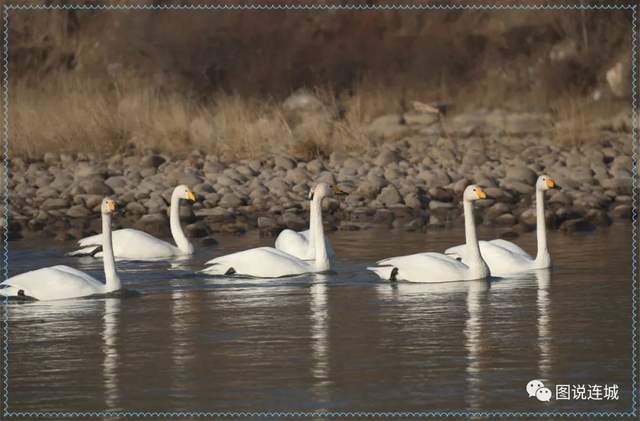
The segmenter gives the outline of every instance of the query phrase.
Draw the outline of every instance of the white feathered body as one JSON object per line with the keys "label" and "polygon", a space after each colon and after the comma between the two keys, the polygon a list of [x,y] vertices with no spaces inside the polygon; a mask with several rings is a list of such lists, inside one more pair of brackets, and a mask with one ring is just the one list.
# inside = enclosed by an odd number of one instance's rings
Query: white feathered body
{"label": "white feathered body", "polygon": [[[310,230],[301,231],[297,232],[290,229],[285,229],[277,236],[275,243],[275,248],[303,260],[314,260],[315,256],[315,248],[312,242],[310,242]],[[325,245],[328,257],[331,259],[335,258],[335,253],[328,238],[325,238]]]}
{"label": "white feathered body", "polygon": [[[119,259],[140,260],[154,260],[194,254],[194,248],[185,235],[180,222],[179,208],[181,199],[195,201],[195,195],[184,185],[180,185],[174,188],[171,198],[169,223],[172,236],[177,246],[164,241],[142,231],[134,229],[121,229],[112,232],[114,257]],[[74,256],[90,255],[96,257],[103,256],[97,249],[103,243],[100,234],[81,239],[78,243],[80,248],[68,254]]]}
{"label": "white feathered body", "polygon": [[465,235],[467,252],[473,255],[466,264],[462,262],[444,254],[432,252],[426,252],[384,259],[377,262],[377,266],[367,268],[384,280],[397,281],[404,281],[422,283],[464,281],[483,279],[488,276],[489,271],[479,252],[475,224],[473,214],[473,201],[486,198],[486,194],[479,186],[471,185],[466,187],[463,196],[463,203],[465,227]]}
{"label": "white feathered body", "polygon": [[100,237],[104,251],[103,266],[105,277],[105,284],[89,275],[76,269],[62,265],[43,268],[16,275],[0,283],[0,295],[8,297],[27,297],[39,300],[58,300],[110,293],[121,289],[121,283],[116,270],[112,247],[111,216],[117,209],[116,203],[109,198],[104,198],[102,204],[102,227],[103,231]]}
{"label": "white feathered body", "polygon": [[[171,257],[184,255],[185,253],[175,246],[165,241],[159,239],[151,235],[139,230],[126,228],[117,230],[112,232],[114,256],[119,259],[146,260]],[[69,254],[71,255],[82,255],[91,254],[93,250],[102,245],[102,233],[82,239],[78,242],[80,249]],[[99,257],[103,254],[99,252],[95,256]]]}
{"label": "white feathered body", "polygon": [[[537,256],[534,258],[521,248],[512,242],[501,239],[479,242],[479,252],[489,268],[491,275],[496,276],[503,276],[531,270],[544,269],[551,267],[551,258],[547,247],[546,224],[544,205],[544,191],[557,187],[555,181],[545,174],[539,176],[536,182],[535,198],[536,216]],[[446,249],[444,253],[465,262],[469,260],[468,251],[464,244]]]}
{"label": "white feathered body", "polygon": [[[501,239],[497,239],[489,241],[479,241],[480,252],[483,259],[489,268],[491,275],[496,276],[503,276],[525,271],[530,270],[541,269],[550,267],[551,263],[550,259],[536,260],[525,251],[514,243]],[[467,258],[465,245],[459,245],[445,250],[445,254],[455,258],[459,258],[464,263]]]}
{"label": "white feathered body", "polygon": [[485,278],[488,272],[486,267],[472,268],[457,260],[439,253],[427,252],[410,255],[388,258],[376,262],[378,266],[366,268],[385,280],[390,280],[393,269],[397,269],[394,280],[421,283],[461,281],[481,279]]}
{"label": "white feathered body", "polygon": [[[287,242],[287,247],[296,248],[300,254],[296,255],[271,247],[259,247],[215,258],[206,263],[207,267],[202,272],[213,275],[235,275],[266,278],[277,278],[287,276],[294,276],[307,273],[323,272],[329,270],[331,266],[327,251],[322,222],[322,200],[332,191],[326,183],[319,183],[314,189],[310,210],[311,214],[310,225],[310,230],[302,234],[289,230],[275,242],[281,245]],[[308,260],[309,239],[313,244],[313,260]]]}
{"label": "white feathered body", "polygon": [[212,275],[218,275],[239,274],[245,276],[272,278],[297,275],[307,273],[321,271],[326,269],[319,270],[313,262],[307,262],[290,255],[289,254],[271,247],[262,247],[238,252],[212,259],[206,263],[207,266],[202,272]]}
{"label": "white feathered body", "polygon": [[88,296],[96,294],[104,294],[106,292],[105,284],[85,273],[70,267],[61,265],[40,269],[20,274],[10,278],[0,284],[0,295],[7,296],[17,296],[19,291],[22,290],[25,296],[34,298],[40,300],[57,300]]}

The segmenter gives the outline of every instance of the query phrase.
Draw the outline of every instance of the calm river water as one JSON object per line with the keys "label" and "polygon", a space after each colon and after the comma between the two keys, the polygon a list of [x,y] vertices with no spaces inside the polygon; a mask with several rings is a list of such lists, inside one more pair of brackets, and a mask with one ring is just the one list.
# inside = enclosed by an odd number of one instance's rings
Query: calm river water
{"label": "calm river water", "polygon": [[[376,259],[421,251],[438,251],[463,241],[463,231],[447,230],[425,234],[388,231],[338,232],[330,235],[339,258],[334,273],[275,280],[214,279],[193,275],[209,257],[273,242],[273,238],[221,236],[219,245],[199,252],[192,259],[171,263],[119,263],[119,269],[126,288],[141,291],[141,297],[118,299],[90,299],[9,305],[9,406],[12,411],[101,410],[176,411],[376,411],[489,410],[513,411],[594,410],[629,410],[631,406],[631,225],[621,224],[589,234],[550,233],[549,242],[555,268],[511,278],[440,284],[390,284],[380,282],[363,268]],[[10,244],[10,275],[60,262],[85,270],[103,280],[100,260],[64,258],[73,244],[18,241]],[[555,385],[619,385],[618,400],[555,400],[541,402],[527,395],[525,387],[531,379],[541,379],[555,393]],[[535,232],[514,240],[530,252],[535,254]],[[488,239],[493,232],[483,229],[479,237]]]}

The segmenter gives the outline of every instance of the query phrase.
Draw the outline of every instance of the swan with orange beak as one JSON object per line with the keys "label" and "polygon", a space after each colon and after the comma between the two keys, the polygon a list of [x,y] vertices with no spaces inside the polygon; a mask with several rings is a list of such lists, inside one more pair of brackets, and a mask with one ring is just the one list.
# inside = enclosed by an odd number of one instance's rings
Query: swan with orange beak
{"label": "swan with orange beak", "polygon": [[[314,244],[314,260],[305,260],[283,251],[270,247],[260,247],[242,251],[218,257],[208,261],[202,272],[207,274],[214,275],[262,278],[274,278],[301,275],[299,274],[325,272],[331,270],[331,263],[327,251],[321,212],[319,212],[311,227],[312,237]],[[342,191],[325,183],[319,183],[314,189],[314,203],[320,211],[323,199],[330,196],[342,194]]]}
{"label": "swan with orange beak", "polygon": [[466,244],[464,245],[466,253],[469,257],[464,263],[452,257],[439,253],[430,252],[390,258],[378,261],[376,266],[367,268],[384,280],[428,283],[434,282],[462,281],[483,279],[488,276],[489,270],[482,258],[479,249],[473,212],[473,201],[486,199],[486,193],[478,185],[470,185],[464,190],[463,199]]}
{"label": "swan with orange beak", "polygon": [[[531,270],[550,268],[551,264],[551,258],[547,247],[546,224],[544,210],[544,192],[558,187],[552,178],[546,175],[540,175],[536,183],[536,211],[537,239],[538,249],[535,259],[514,243],[501,239],[497,239],[489,241],[480,241],[479,246],[482,257],[488,265],[491,275],[500,276]],[[445,255],[460,259],[464,262],[468,259],[467,249],[463,244],[446,250]]]}
{"label": "swan with orange beak", "polygon": [[[170,205],[170,230],[176,246],[137,229],[125,228],[113,231],[113,244],[114,254],[117,259],[130,260],[155,260],[190,255],[194,254],[194,247],[185,234],[181,226],[179,209],[181,200],[196,202],[196,196],[186,185],[179,185],[173,190]],[[83,256],[102,257],[102,250],[101,235],[95,235],[79,240],[78,244],[81,248],[68,254],[71,256]]]}

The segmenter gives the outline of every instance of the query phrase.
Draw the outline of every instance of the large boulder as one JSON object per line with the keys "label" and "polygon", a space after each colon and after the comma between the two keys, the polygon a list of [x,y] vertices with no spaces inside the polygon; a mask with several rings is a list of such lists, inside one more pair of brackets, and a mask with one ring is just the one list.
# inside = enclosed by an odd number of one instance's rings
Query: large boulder
{"label": "large boulder", "polygon": [[537,175],[534,171],[527,167],[523,166],[512,166],[506,169],[506,178],[512,180],[530,184],[533,185],[537,179]]}
{"label": "large boulder", "polygon": [[113,189],[108,185],[100,178],[90,178],[79,183],[79,186],[83,189],[86,194],[106,196],[110,195],[114,193]]}
{"label": "large boulder", "polygon": [[93,213],[82,205],[76,205],[74,206],[73,206],[67,210],[66,215],[71,218],[84,218],[89,216]]}
{"label": "large boulder", "polygon": [[609,68],[605,74],[608,85],[612,94],[617,97],[623,98],[631,96],[631,66],[629,58],[625,58],[618,61]]}
{"label": "large boulder", "polygon": [[397,151],[393,150],[383,150],[378,156],[375,160],[374,163],[379,166],[383,167],[400,160],[400,157]]}
{"label": "large boulder", "polygon": [[107,172],[103,166],[100,166],[86,162],[79,162],[76,166],[74,170],[74,179],[77,180],[96,177],[97,178],[104,178]]}
{"label": "large boulder", "polygon": [[323,108],[323,104],[311,91],[304,89],[300,89],[289,96],[283,103],[283,107],[286,111],[293,112],[312,112],[321,110]]}
{"label": "large boulder", "polygon": [[395,114],[383,115],[373,120],[365,129],[365,133],[372,137],[382,140],[395,140],[400,138],[407,134],[410,130],[409,126],[402,123],[401,117]]}
{"label": "large boulder", "polygon": [[398,204],[402,203],[402,198],[399,192],[396,187],[392,185],[389,185],[383,188],[377,199],[380,203],[387,207]]}
{"label": "large boulder", "polygon": [[296,165],[294,160],[288,157],[277,155],[274,159],[274,164],[276,168],[285,170],[289,170],[294,169]]}
{"label": "large boulder", "polygon": [[[288,126],[292,128],[292,133],[297,140],[302,140],[313,139],[318,137],[323,138],[329,137],[332,123],[332,116],[330,111],[315,94],[305,89],[301,89],[292,94],[284,101],[283,105],[284,115]],[[300,145],[301,150],[305,147]]]}
{"label": "large boulder", "polygon": [[49,198],[44,201],[41,206],[41,209],[46,210],[52,210],[57,209],[68,208],[70,203],[67,199],[61,198]]}
{"label": "large boulder", "polygon": [[140,166],[143,168],[156,168],[166,162],[165,158],[159,155],[152,154],[144,157],[140,160]]}
{"label": "large boulder", "polygon": [[218,203],[219,206],[225,208],[235,208],[242,205],[246,202],[244,200],[234,193],[227,193],[221,197]]}

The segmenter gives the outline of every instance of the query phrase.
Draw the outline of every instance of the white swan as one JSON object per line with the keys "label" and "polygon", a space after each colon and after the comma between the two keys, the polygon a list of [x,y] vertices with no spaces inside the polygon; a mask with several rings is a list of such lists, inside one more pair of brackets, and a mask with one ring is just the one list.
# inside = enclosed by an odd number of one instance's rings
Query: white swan
{"label": "white swan", "polygon": [[[309,198],[311,202],[310,211],[310,227],[308,230],[297,232],[290,229],[283,230],[277,237],[275,241],[275,248],[303,260],[311,260],[315,259],[314,232],[313,228],[317,219],[321,218],[322,206],[314,206],[314,188],[309,192]],[[325,238],[325,246],[327,250],[327,254],[330,259],[335,258],[335,253],[328,238]],[[337,190],[333,193],[340,194],[345,194],[341,190]]]}
{"label": "white swan", "polygon": [[[313,237],[315,253],[315,259],[311,261],[306,261],[272,247],[261,247],[243,251],[215,258],[205,263],[209,266],[201,271],[213,275],[237,275],[266,278],[270,278],[299,275],[300,274],[326,271],[330,269],[330,262],[327,254],[323,229],[321,211],[313,222],[311,229],[314,233]],[[333,192],[339,191],[331,188],[325,183],[320,183],[315,187],[312,206],[321,209],[322,200]]]}
{"label": "white swan", "polygon": [[116,271],[112,245],[111,216],[117,208],[116,202],[108,198],[104,198],[101,208],[102,218],[102,235],[104,256],[103,260],[106,283],[105,284],[85,273],[70,267],[62,265],[44,268],[17,275],[8,279],[0,284],[0,295],[8,297],[30,298],[40,300],[55,300],[82,297],[98,294],[105,294],[121,289],[121,282]]}
{"label": "white swan", "polygon": [[[548,268],[551,266],[551,259],[547,248],[546,227],[544,211],[544,191],[557,187],[554,180],[546,175],[540,175],[536,183],[536,203],[537,235],[538,251],[535,259],[514,243],[500,239],[488,241],[480,241],[479,245],[481,254],[489,268],[491,275],[501,276],[529,270]],[[445,254],[455,258],[460,258],[462,262],[466,262],[467,250],[463,244],[445,250]]]}
{"label": "white swan", "polygon": [[466,251],[470,257],[466,264],[443,254],[430,252],[390,258],[378,261],[376,267],[368,267],[367,269],[377,274],[381,279],[395,281],[399,280],[413,282],[438,282],[472,280],[487,278],[488,269],[481,256],[479,251],[473,212],[473,201],[486,198],[486,194],[479,186],[469,185],[463,193],[464,221],[465,220]]}
{"label": "white swan", "polygon": [[[195,195],[186,185],[179,185],[172,192],[170,207],[170,229],[177,247],[142,231],[134,229],[120,229],[113,232],[113,247],[115,257],[121,259],[142,260],[166,258],[193,254],[194,248],[185,235],[180,224],[179,207],[181,198],[195,202]],[[101,256],[101,234],[81,239],[77,244],[82,248],[68,254],[72,256]]]}

